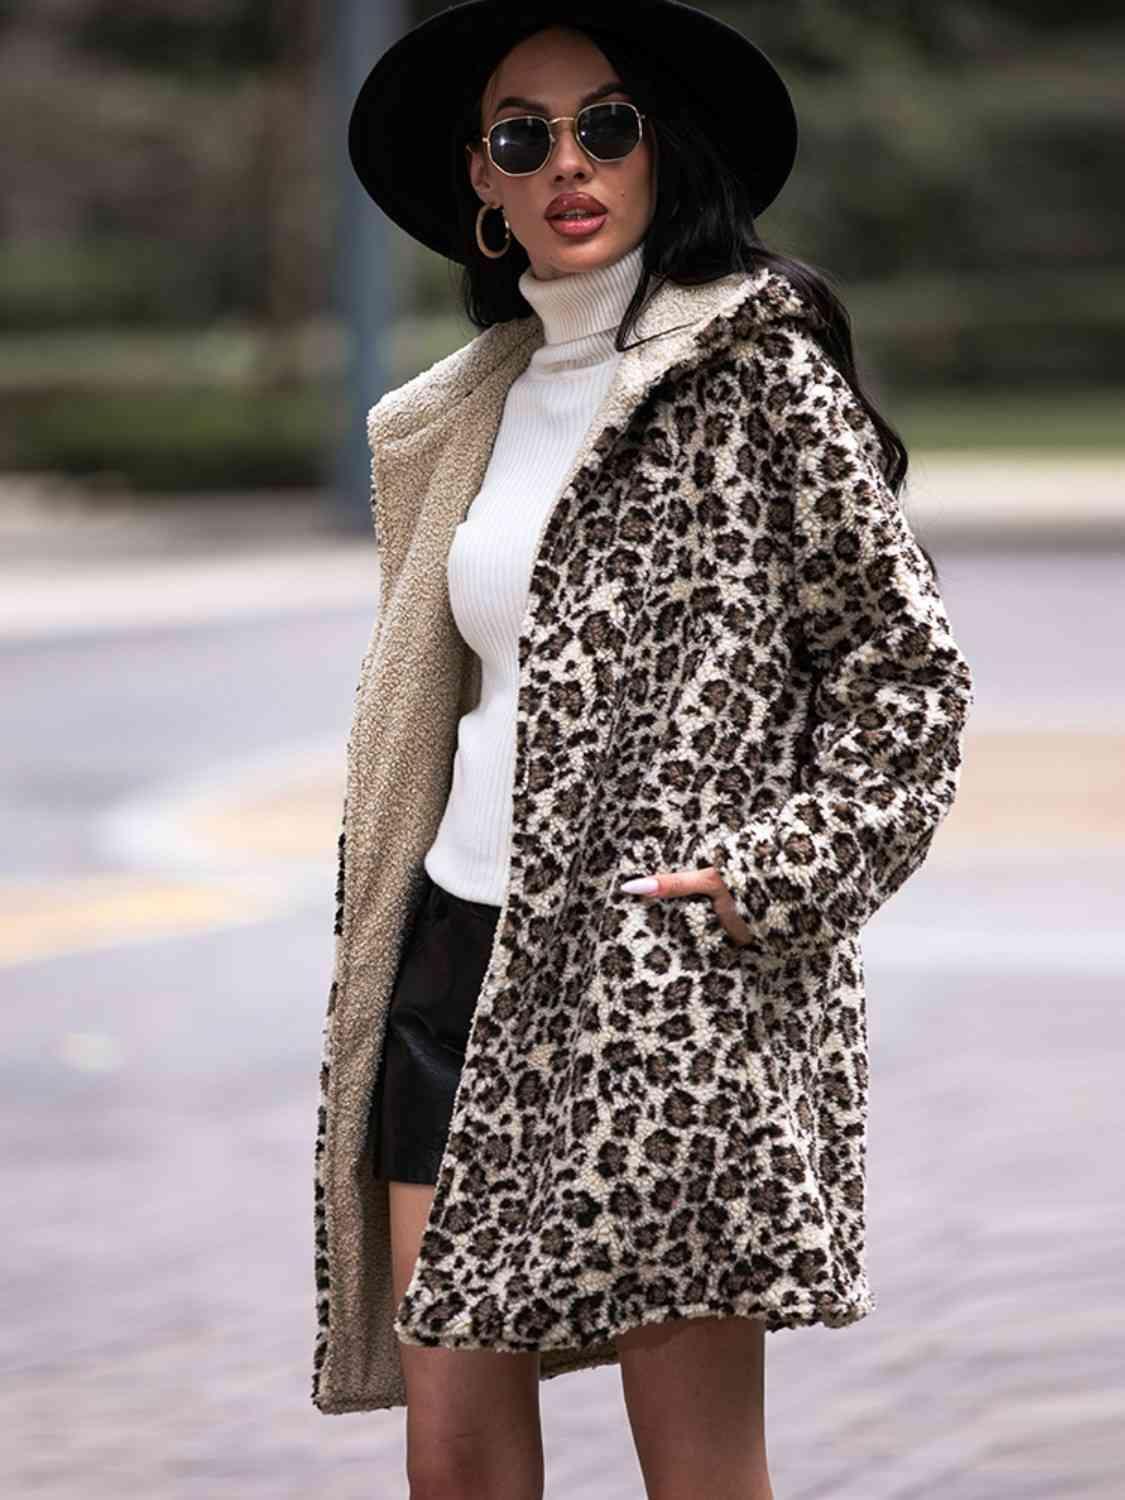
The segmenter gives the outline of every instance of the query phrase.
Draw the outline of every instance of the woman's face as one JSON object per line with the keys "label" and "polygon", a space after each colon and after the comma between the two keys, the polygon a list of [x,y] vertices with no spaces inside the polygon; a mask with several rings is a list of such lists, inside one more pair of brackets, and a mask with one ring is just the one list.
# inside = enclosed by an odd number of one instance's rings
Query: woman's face
{"label": "woman's face", "polygon": [[[509,177],[493,168],[483,141],[466,149],[471,182],[482,202],[505,210],[513,237],[527,250],[533,274],[544,280],[612,263],[643,241],[655,208],[655,172],[650,122],[646,118],[641,142],[620,162],[597,162],[581,149],[568,122],[555,123],[556,144],[548,162],[533,176]],[[532,113],[548,117],[574,116],[596,91],[600,100],[635,102],[623,88],[601,89],[619,81],[604,54],[585,34],[561,27],[549,27],[522,41],[505,56],[489,80],[482,97],[481,135],[499,120]],[[592,233],[570,237],[554,227],[546,212],[559,194],[588,193],[606,209],[604,223]],[[484,233],[490,246],[500,247],[502,222],[497,214],[485,219]]]}

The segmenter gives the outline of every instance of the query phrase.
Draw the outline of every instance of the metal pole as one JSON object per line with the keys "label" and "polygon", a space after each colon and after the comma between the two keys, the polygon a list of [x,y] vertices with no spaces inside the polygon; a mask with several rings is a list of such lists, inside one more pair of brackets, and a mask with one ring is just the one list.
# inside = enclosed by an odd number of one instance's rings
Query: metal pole
{"label": "metal pole", "polygon": [[390,261],[392,224],[364,192],[347,158],[346,133],[351,106],[373,62],[409,27],[407,0],[336,0],[330,50],[329,153],[338,183],[335,249],[336,307],[345,340],[344,426],[335,456],[332,499],[347,530],[370,530],[370,459],[366,435],[366,413],[390,385],[389,340],[394,302]]}

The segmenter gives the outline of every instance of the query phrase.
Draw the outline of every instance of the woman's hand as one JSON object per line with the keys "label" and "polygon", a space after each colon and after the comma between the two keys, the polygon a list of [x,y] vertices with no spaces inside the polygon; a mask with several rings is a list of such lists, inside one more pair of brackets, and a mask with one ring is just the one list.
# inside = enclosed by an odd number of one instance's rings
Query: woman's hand
{"label": "woman's hand", "polygon": [[751,930],[738,915],[732,895],[716,868],[658,872],[654,875],[632,879],[623,883],[618,889],[631,894],[638,894],[646,903],[667,897],[701,893],[711,896],[719,921],[735,943],[745,944],[752,938]]}

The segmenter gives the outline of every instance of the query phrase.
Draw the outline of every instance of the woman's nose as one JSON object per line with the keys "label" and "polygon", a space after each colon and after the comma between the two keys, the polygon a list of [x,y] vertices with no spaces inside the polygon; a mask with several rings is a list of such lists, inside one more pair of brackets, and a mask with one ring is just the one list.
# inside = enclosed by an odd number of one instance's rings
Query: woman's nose
{"label": "woman's nose", "polygon": [[591,161],[579,144],[575,132],[575,122],[560,122],[554,126],[556,133],[555,155],[553,164],[556,170],[573,171],[576,166],[588,170]]}

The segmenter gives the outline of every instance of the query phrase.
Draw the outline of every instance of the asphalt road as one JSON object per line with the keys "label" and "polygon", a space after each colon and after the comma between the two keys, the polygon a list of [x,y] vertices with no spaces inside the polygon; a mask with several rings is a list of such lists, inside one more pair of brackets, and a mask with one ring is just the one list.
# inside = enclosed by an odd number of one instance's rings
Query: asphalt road
{"label": "asphalt road", "polygon": [[[137,555],[114,575],[150,598],[149,610],[113,610],[114,589],[71,558],[57,625],[0,639],[2,787],[3,1191],[9,1214],[1,1305],[6,1373],[3,1494],[60,1497],[403,1499],[403,1412],[322,1417],[308,1400],[313,1339],[312,1158],[320,1036],[331,959],[335,842],[351,696],[373,609],[354,586],[333,603],[331,556],[313,539],[303,577],[325,583],[287,601],[258,597],[266,561],[242,551],[245,580],[212,577],[188,611],[163,611],[157,561]],[[768,1439],[777,1500],[1120,1499],[1125,1471],[1119,1058],[1124,1040],[1125,728],[1119,654],[1125,623],[1123,553],[939,553],[946,598],[979,686],[961,797],[924,868],[870,925],[864,940],[873,1038],[868,1260],[879,1308],[852,1329],[784,1331],[767,1342]],[[573,1374],[542,1387],[549,1496],[607,1500],[643,1497],[615,1369]]]}

